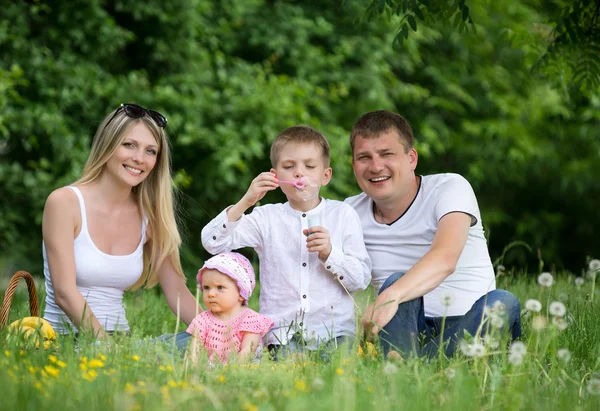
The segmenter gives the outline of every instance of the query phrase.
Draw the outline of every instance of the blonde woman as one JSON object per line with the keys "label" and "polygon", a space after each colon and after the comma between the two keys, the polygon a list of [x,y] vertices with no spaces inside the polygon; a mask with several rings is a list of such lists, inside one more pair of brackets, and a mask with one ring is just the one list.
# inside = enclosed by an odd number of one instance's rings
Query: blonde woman
{"label": "blonde woman", "polygon": [[160,113],[132,104],[123,104],[105,118],[95,135],[91,151],[81,178],[70,186],[57,189],[48,196],[43,215],[43,245],[44,271],[47,293],[44,317],[61,334],[90,330],[101,340],[114,332],[127,333],[129,329],[122,301],[124,291],[137,289],[142,286],[149,288],[160,283],[170,308],[176,314],[179,299],[181,319],[188,325],[197,314],[196,301],[186,286],[179,256],[180,238],[174,212],[169,147],[165,130],[167,119]]}

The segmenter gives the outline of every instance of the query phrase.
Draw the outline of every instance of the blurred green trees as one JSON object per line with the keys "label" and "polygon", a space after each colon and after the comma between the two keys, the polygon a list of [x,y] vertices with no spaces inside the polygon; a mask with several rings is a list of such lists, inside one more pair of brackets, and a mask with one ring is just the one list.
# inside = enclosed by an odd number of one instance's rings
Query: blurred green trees
{"label": "blurred green trees", "polygon": [[[494,259],[511,240],[522,240],[539,249],[546,264],[579,268],[587,255],[600,255],[594,240],[600,221],[594,201],[600,194],[599,130],[600,98],[598,91],[571,87],[560,68],[543,76],[530,73],[548,46],[542,16],[522,1],[492,2],[470,5],[477,32],[462,33],[442,22],[423,24],[400,45],[393,42],[400,19],[363,19],[367,1],[204,0],[135,1],[63,1],[12,2],[3,6],[0,18],[0,254],[13,265],[41,273],[41,213],[49,191],[74,181],[82,169],[94,131],[104,116],[122,102],[134,102],[162,112],[169,118],[168,132],[171,137],[185,239],[184,264],[197,268],[205,254],[199,241],[200,228],[226,206],[238,200],[257,173],[269,169],[268,147],[278,131],[292,124],[307,123],[324,132],[332,144],[334,177],[323,195],[340,199],[358,192],[351,170],[348,137],[353,121],[366,111],[384,108],[399,112],[413,124],[420,156],[419,173],[458,172],[470,180],[478,196]],[[533,257],[518,249],[507,256],[506,264],[531,262]],[[282,201],[281,193],[270,193],[262,202]]]}

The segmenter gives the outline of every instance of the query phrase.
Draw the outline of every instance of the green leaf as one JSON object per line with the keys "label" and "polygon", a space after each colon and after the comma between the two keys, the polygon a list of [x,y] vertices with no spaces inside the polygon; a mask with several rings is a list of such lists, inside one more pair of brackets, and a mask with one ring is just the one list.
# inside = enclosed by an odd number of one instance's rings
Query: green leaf
{"label": "green leaf", "polygon": [[413,15],[409,15],[407,19],[413,31],[417,32],[417,23]]}

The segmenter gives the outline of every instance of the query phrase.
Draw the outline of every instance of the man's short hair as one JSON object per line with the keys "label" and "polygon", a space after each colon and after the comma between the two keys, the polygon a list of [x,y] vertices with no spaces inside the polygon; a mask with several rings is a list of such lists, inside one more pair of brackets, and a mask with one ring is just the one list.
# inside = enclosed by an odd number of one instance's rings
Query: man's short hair
{"label": "man's short hair", "polygon": [[272,143],[270,153],[270,158],[273,168],[276,168],[280,153],[284,146],[291,143],[308,144],[316,144],[321,150],[322,158],[325,168],[329,167],[330,161],[330,146],[323,134],[309,126],[303,125],[298,125],[296,126],[288,127],[279,134]]}
{"label": "man's short hair", "polygon": [[392,130],[396,131],[402,144],[407,152],[414,147],[413,135],[412,130],[410,125],[403,117],[396,113],[385,110],[380,110],[363,114],[355,123],[352,129],[350,137],[350,142],[353,153],[356,139],[358,136],[368,139],[373,138],[377,138],[382,134]]}

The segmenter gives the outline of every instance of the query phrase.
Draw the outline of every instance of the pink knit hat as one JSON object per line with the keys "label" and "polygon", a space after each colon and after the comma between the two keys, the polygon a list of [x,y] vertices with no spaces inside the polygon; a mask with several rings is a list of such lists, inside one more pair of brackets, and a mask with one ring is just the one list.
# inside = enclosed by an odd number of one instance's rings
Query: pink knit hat
{"label": "pink knit hat", "polygon": [[233,279],[236,283],[239,289],[240,294],[247,302],[255,287],[255,274],[252,266],[248,259],[239,253],[232,252],[217,254],[206,261],[202,268],[198,271],[197,280],[202,288],[202,272],[206,269],[215,269]]}

